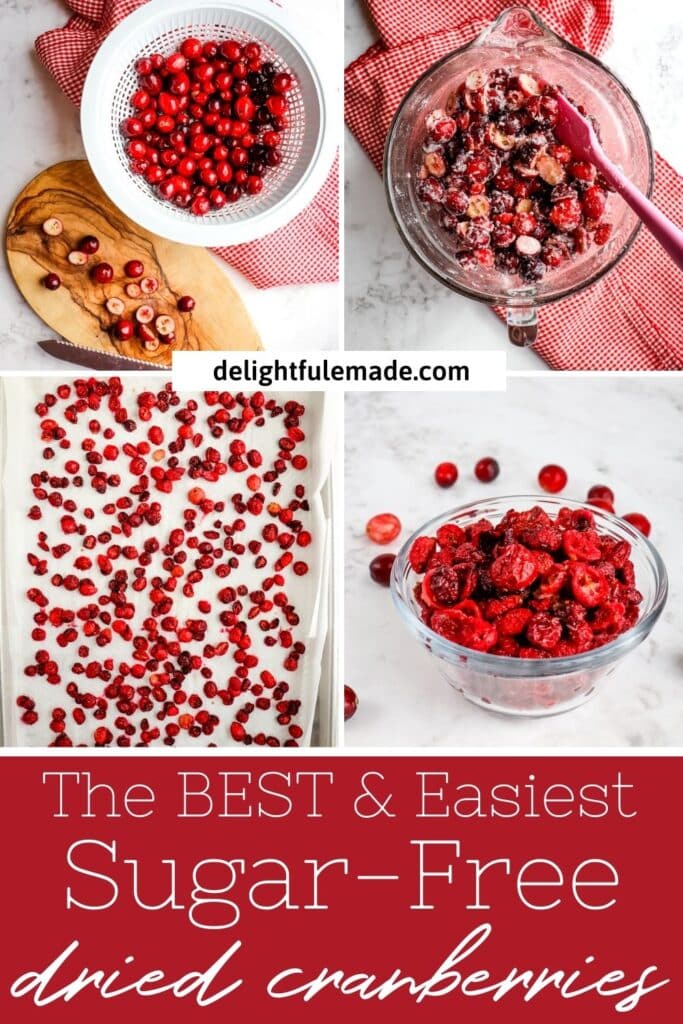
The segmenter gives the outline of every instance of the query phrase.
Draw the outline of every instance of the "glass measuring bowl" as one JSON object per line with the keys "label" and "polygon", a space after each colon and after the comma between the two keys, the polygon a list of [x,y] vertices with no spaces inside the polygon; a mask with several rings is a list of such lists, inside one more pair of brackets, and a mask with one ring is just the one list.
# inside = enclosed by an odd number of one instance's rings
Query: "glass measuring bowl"
{"label": "glass measuring bowl", "polygon": [[614,226],[610,241],[602,247],[592,246],[589,251],[548,272],[540,283],[529,284],[495,269],[463,267],[457,261],[451,239],[426,212],[416,193],[417,171],[421,167],[426,117],[434,108],[444,107],[448,96],[474,68],[489,71],[504,65],[516,72],[528,71],[554,84],[562,85],[572,100],[583,105],[599,122],[604,150],[640,191],[650,197],[654,181],[654,163],[650,135],[639,107],[623,83],[597,59],[561,39],[527,8],[513,7],[504,11],[477,39],[434,64],[414,84],[397,111],[387,139],[384,166],[384,180],[389,206],[402,240],[419,263],[446,287],[476,300],[506,309],[509,339],[516,345],[531,345],[536,339],[539,307],[587,288],[616,265],[631,247],[640,227],[640,220],[616,194],[610,197],[607,216]]}

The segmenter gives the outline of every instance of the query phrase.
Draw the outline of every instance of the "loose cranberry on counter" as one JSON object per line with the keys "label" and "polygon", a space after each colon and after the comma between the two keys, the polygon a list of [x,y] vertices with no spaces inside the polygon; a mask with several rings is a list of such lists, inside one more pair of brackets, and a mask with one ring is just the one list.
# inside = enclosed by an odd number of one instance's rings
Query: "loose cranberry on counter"
{"label": "loose cranberry on counter", "polygon": [[43,286],[48,290],[54,291],[59,289],[61,285],[61,278],[55,273],[48,273],[43,279]]}
{"label": "loose cranberry on counter", "polygon": [[401,531],[401,522],[394,514],[388,513],[384,513],[373,516],[366,525],[366,532],[368,536],[374,543],[381,544],[388,544],[398,536]]}
{"label": "loose cranberry on counter", "polygon": [[444,523],[433,537],[419,537],[409,552],[410,567],[420,578],[415,592],[424,622],[446,639],[474,650],[518,658],[565,657],[601,647],[636,624],[642,596],[637,589],[629,544],[600,533],[590,509],[561,509],[554,519],[540,507],[521,512],[510,509],[496,526],[484,518],[465,527]]}
{"label": "loose cranberry on counter", "polygon": [[448,488],[454,485],[458,478],[458,470],[456,465],[451,462],[443,462],[438,464],[434,472],[435,481],[441,488]]}
{"label": "loose cranberry on counter", "polygon": [[571,149],[559,143],[555,133],[558,111],[556,88],[528,73],[517,73],[501,66],[492,71],[474,70],[445,100],[443,108],[434,109],[427,118],[422,164],[417,173],[417,194],[428,216],[436,221],[447,235],[456,257],[465,268],[494,267],[506,275],[518,275],[530,284],[541,280],[546,273],[584,253],[593,245],[604,246],[611,236],[612,225],[605,220],[609,187],[591,164],[574,160]]}
{"label": "loose cranberry on counter", "polygon": [[179,311],[184,312],[190,312],[194,309],[196,304],[194,298],[188,295],[184,295],[179,299],[177,304]]}
{"label": "loose cranberry on counter", "polygon": [[645,537],[649,537],[651,530],[651,523],[645,516],[639,513],[629,513],[622,517],[625,521],[629,523],[642,533]]}
{"label": "loose cranberry on counter", "polygon": [[370,562],[369,569],[370,576],[373,581],[383,586],[388,587],[390,583],[392,568],[396,558],[395,554],[386,553],[378,555]]}
{"label": "loose cranberry on counter", "polygon": [[481,459],[476,463],[474,472],[476,477],[480,482],[489,483],[493,481],[498,477],[500,470],[498,462],[494,459],[490,457],[486,457]]}
{"label": "loose cranberry on counter", "polygon": [[344,685],[344,720],[347,721],[356,713],[359,703],[358,697],[353,689],[349,685]]}
{"label": "loose cranberry on counter", "polygon": [[587,501],[593,507],[595,507],[614,514],[615,510],[613,503],[607,500],[599,498],[592,498]]}
{"label": "loose cranberry on counter", "polygon": [[544,466],[539,472],[538,479],[539,484],[543,490],[549,493],[554,494],[561,492],[567,484],[568,477],[566,472],[562,467],[552,464]]}
{"label": "loose cranberry on counter", "polygon": [[615,500],[613,491],[607,485],[594,485],[589,489],[587,497],[589,501],[596,499],[608,502],[613,505]]}

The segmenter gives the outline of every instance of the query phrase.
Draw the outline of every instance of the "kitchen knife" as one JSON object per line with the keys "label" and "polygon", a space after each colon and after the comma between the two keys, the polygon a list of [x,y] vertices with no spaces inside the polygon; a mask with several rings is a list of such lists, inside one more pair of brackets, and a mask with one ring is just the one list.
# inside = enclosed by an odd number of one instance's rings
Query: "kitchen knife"
{"label": "kitchen knife", "polygon": [[170,371],[170,367],[161,367],[154,363],[137,360],[126,357],[113,355],[79,346],[74,345],[68,342],[54,339],[37,342],[40,348],[53,357],[66,362],[101,371],[108,371],[145,370],[149,372]]}

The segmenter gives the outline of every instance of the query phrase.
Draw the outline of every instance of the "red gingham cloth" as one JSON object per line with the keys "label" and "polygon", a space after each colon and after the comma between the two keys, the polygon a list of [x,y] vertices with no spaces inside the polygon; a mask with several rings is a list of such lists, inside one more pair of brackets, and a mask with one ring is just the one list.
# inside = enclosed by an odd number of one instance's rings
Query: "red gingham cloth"
{"label": "red gingham cloth", "polygon": [[[586,291],[539,310],[539,339],[533,349],[553,368],[572,370],[683,370],[683,276],[647,231],[642,228],[635,245],[617,267]],[[345,116],[347,124],[380,172],[385,139],[397,106],[416,79],[434,62],[473,39],[511,3],[502,0],[418,0],[365,0],[381,39],[345,70]],[[531,0],[526,6],[536,12],[553,30],[576,45],[599,56],[609,42],[612,19],[612,0]],[[656,157],[654,203],[676,223],[683,225],[683,179],[660,156]]]}
{"label": "red gingham cloth", "polygon": [[[334,282],[338,280],[339,248],[339,166],[337,158],[324,185],[310,205],[286,226],[255,242],[213,250],[232,266],[242,273],[259,289],[285,285]],[[79,105],[87,72],[98,49],[106,37],[116,25],[146,0],[66,0],[74,13],[65,27],[51,30],[39,36],[35,43],[38,58],[72,102]]]}

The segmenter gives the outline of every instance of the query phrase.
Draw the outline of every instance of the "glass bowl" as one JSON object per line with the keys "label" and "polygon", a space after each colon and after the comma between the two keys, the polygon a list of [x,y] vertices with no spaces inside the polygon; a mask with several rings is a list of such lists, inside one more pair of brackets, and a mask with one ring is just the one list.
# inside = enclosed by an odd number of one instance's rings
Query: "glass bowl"
{"label": "glass bowl", "polygon": [[538,505],[551,515],[556,515],[561,508],[582,509],[586,504],[549,496],[523,495],[493,498],[464,505],[430,520],[411,536],[402,547],[393,565],[391,584],[392,598],[401,618],[415,638],[430,652],[447,682],[470,701],[488,710],[516,716],[540,717],[561,713],[580,706],[595,693],[599,682],[611,674],[622,659],[641,644],[651,631],[664,608],[668,591],[667,573],[662,559],[651,542],[627,522],[609,513],[591,507],[599,532],[618,540],[626,540],[631,546],[637,586],[643,596],[639,620],[632,628],[600,648],[573,656],[543,659],[524,659],[477,652],[448,640],[433,631],[423,622],[413,589],[420,577],[411,569],[408,557],[413,542],[421,535],[433,536],[440,526],[449,522],[465,527],[484,517],[496,525],[510,509],[524,511]]}
{"label": "glass bowl", "polygon": [[458,262],[448,236],[429,215],[416,196],[416,172],[421,165],[426,116],[435,108],[443,108],[450,92],[475,68],[489,71],[500,66],[530,71],[552,83],[564,86],[569,96],[598,118],[605,151],[640,191],[651,196],[655,176],[651,139],[639,107],[623,83],[597,59],[559,38],[526,8],[514,7],[503,12],[475,41],[445,57],[429,68],[408,92],[396,114],[387,139],[384,167],[385,187],[389,206],[402,240],[419,263],[441,283],[463,295],[492,305],[506,308],[510,340],[517,345],[532,344],[536,337],[537,308],[587,288],[616,265],[632,246],[641,224],[635,213],[616,195],[611,196],[608,209],[614,232],[606,246],[596,247],[551,271],[537,284],[527,284],[496,269],[463,268]]}

